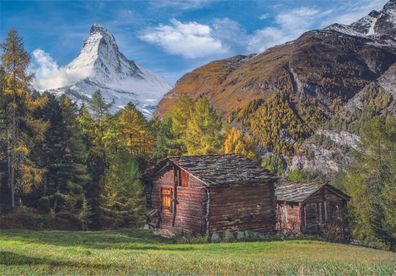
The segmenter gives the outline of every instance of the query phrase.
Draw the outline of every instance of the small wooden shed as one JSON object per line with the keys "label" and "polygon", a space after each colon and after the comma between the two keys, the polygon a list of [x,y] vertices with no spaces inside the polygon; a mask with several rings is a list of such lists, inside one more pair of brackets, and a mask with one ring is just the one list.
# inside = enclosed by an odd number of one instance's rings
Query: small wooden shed
{"label": "small wooden shed", "polygon": [[274,230],[275,224],[275,209],[276,205],[274,196],[275,182],[279,179],[253,161],[237,155],[207,155],[199,156],[170,157],[163,160],[145,176],[149,184],[148,194],[148,203],[151,215],[157,214],[159,219],[155,226],[161,228],[180,230],[186,232],[209,235],[215,232],[223,232],[227,230],[236,231],[246,231],[269,232]]}
{"label": "small wooden shed", "polygon": [[277,221],[276,225],[276,229],[283,232],[287,232],[295,234],[304,233],[313,233],[321,234],[327,232],[337,233],[338,236],[345,237],[349,234],[347,203],[350,197],[338,189],[328,184],[318,183],[297,183],[283,182],[276,185],[275,194],[277,203],[276,214]]}

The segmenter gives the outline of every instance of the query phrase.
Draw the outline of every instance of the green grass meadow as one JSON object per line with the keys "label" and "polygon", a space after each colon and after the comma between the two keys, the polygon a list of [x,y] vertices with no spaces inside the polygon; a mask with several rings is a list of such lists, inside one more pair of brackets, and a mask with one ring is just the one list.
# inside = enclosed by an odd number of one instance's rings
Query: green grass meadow
{"label": "green grass meadow", "polygon": [[108,275],[131,274],[177,274],[181,275],[192,274],[225,274],[244,275],[267,274],[290,275],[394,275],[396,270],[396,253],[349,245],[305,240],[261,242],[207,243],[178,243],[174,240],[161,238],[142,230],[86,232],[70,231],[38,231],[16,230],[0,230],[0,275],[16,274],[20,275],[43,274],[104,274]]}

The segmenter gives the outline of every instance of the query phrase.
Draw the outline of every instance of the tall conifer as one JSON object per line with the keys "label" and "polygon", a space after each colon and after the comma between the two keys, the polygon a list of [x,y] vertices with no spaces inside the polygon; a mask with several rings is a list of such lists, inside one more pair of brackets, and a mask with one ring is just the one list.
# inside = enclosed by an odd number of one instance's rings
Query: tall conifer
{"label": "tall conifer", "polygon": [[32,118],[32,111],[45,104],[45,98],[33,98],[29,90],[29,84],[32,77],[27,71],[30,60],[29,54],[24,50],[23,41],[14,28],[8,32],[7,40],[1,46],[3,53],[1,57],[3,69],[5,73],[4,80],[4,87],[0,92],[6,100],[6,120],[7,124],[6,133],[7,147],[8,179],[8,183],[11,193],[11,207],[14,208],[16,204],[16,188],[20,191],[25,191],[30,190],[32,186],[40,184],[43,171],[37,168],[30,160],[29,156],[33,141],[43,139],[43,133],[45,132],[46,124],[40,120]]}

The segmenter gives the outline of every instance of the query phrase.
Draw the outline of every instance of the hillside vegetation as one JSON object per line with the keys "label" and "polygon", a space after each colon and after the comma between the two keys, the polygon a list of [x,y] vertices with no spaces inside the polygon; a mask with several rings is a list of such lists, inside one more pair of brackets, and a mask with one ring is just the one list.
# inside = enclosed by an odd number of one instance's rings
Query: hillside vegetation
{"label": "hillside vegetation", "polygon": [[0,230],[0,274],[59,274],[64,273],[71,274],[75,273],[92,274],[160,274],[236,274],[240,275],[255,274],[306,274],[310,275],[314,274],[391,275],[396,270],[396,254],[389,252],[348,245],[305,240],[262,242],[196,244],[198,243],[177,243],[176,239],[163,239],[141,230],[126,231],[80,232],[54,231],[32,232],[30,231]]}

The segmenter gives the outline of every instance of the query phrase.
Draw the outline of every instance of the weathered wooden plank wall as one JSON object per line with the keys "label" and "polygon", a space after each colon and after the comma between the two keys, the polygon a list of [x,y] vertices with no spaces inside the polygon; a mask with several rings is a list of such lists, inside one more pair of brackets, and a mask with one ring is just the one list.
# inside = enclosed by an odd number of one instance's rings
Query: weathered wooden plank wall
{"label": "weathered wooden plank wall", "polygon": [[174,170],[170,169],[160,177],[153,183],[152,198],[152,207],[161,211],[160,228],[169,228],[173,227],[186,232],[201,233],[205,233],[205,224],[206,226],[205,217],[206,207],[205,203],[206,193],[200,181],[189,175],[189,187],[177,186],[176,191],[177,198],[176,203],[174,226],[173,223],[173,213],[164,213],[161,209],[161,188],[165,187],[174,189]]}
{"label": "weathered wooden plank wall", "polygon": [[209,201],[209,232],[221,232],[229,229],[235,231],[240,231],[249,230],[253,231],[266,232],[274,230],[275,222],[275,213],[274,190],[272,183],[270,184],[248,184],[226,187],[228,186],[218,187],[209,187],[210,196]]}
{"label": "weathered wooden plank wall", "polygon": [[276,226],[276,230],[279,230],[285,233],[299,234],[301,231],[301,219],[302,221],[301,212],[301,206],[295,203],[291,204],[290,203],[278,202],[276,212],[276,219],[277,221]]}

